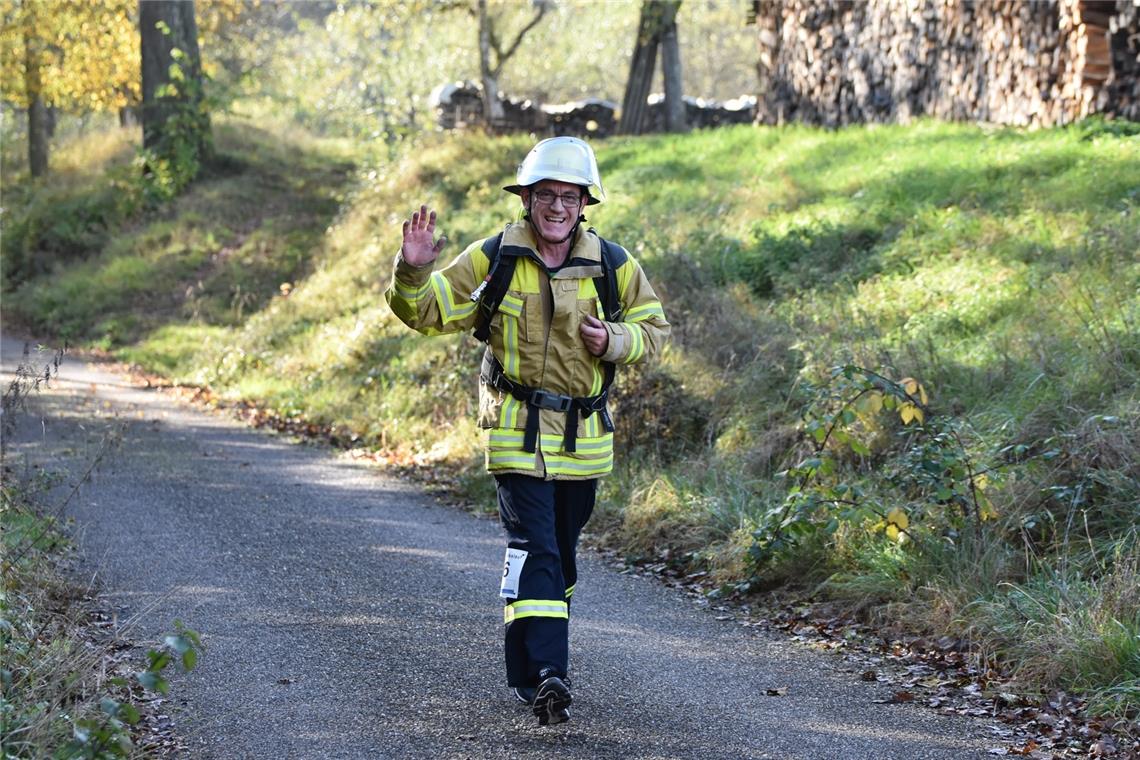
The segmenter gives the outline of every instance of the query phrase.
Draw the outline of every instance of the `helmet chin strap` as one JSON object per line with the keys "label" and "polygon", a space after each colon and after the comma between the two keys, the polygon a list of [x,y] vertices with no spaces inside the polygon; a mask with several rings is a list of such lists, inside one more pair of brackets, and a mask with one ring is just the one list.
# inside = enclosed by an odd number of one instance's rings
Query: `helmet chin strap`
{"label": "helmet chin strap", "polygon": [[531,216],[531,209],[533,205],[533,199],[531,199],[526,210],[523,217],[530,225],[536,236],[549,244],[558,245],[563,243],[573,238],[582,222],[587,220],[584,215],[579,214],[575,224],[566,236],[560,240],[553,240],[543,235],[534,221]]}

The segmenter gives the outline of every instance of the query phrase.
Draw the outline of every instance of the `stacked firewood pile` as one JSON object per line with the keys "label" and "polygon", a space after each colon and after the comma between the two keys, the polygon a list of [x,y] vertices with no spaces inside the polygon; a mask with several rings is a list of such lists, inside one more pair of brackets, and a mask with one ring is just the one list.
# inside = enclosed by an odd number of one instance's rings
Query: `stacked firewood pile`
{"label": "stacked firewood pile", "polygon": [[583,137],[592,136],[607,136],[614,133],[617,125],[616,116],[617,106],[614,102],[598,99],[588,99],[560,105],[544,105],[539,109],[545,117],[544,128],[530,131],[547,131],[553,135],[571,135]]}
{"label": "stacked firewood pile", "polygon": [[445,130],[462,129],[475,124],[483,124],[483,106],[480,88],[469,82],[456,82],[437,86],[430,95],[429,104],[436,112],[437,124]]}
{"label": "stacked firewood pile", "polygon": [[905,121],[920,115],[1021,125],[1065,124],[1095,113],[1140,120],[1140,15],[1133,0],[885,0],[875,3],[803,0],[753,0],[753,13],[760,45],[758,123],[797,121],[834,126],[848,123]]}
{"label": "stacked firewood pile", "polygon": [[1104,97],[1116,112],[1133,120],[1140,120],[1140,2],[1136,0],[1117,0],[1117,12],[1109,21],[1112,75],[1104,87]]}
{"label": "stacked firewood pile", "polygon": [[[505,132],[523,131],[538,134],[602,137],[614,134],[617,126],[617,104],[602,99],[590,99],[555,105],[539,105],[532,101],[503,98],[504,123],[496,128]],[[436,111],[438,125],[444,129],[460,129],[484,125],[481,89],[476,83],[465,82],[440,86],[432,93],[431,104]],[[702,128],[754,122],[756,110],[756,98],[743,97],[723,103],[685,97],[687,125],[691,128]],[[649,97],[646,125],[647,132],[664,132],[666,119],[663,96],[656,95]]]}
{"label": "stacked firewood pile", "polygon": [[[724,102],[685,97],[684,101],[687,126],[692,129],[717,127],[743,123],[748,124],[754,121],[756,105],[756,97],[744,97]],[[659,94],[649,96],[645,124],[645,132],[667,132],[665,97]]]}

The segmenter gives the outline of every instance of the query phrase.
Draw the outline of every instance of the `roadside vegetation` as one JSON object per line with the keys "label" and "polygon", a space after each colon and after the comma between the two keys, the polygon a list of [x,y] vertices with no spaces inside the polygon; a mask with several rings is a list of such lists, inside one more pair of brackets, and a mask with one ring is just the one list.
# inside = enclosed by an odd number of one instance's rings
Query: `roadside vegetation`
{"label": "roadside vegetation", "polygon": [[[590,210],[590,224],[631,250],[659,287],[675,336],[660,363],[618,375],[618,471],[606,481],[592,539],[629,558],[707,574],[715,594],[829,600],[882,625],[962,638],[1029,692],[1059,687],[1088,695],[1096,712],[1133,717],[1140,704],[1140,141],[1132,125],[1097,122],[1035,132],[922,122],[909,126],[820,129],[740,127],[682,135],[608,139],[597,145],[608,202]],[[408,144],[394,161],[370,159],[363,150],[232,117],[217,126],[215,165],[172,204],[118,209],[107,198],[107,178],[130,149],[117,131],[75,143],[76,173],[14,194],[5,212],[5,316],[36,333],[106,350],[172,382],[207,387],[225,403],[250,405],[280,426],[324,431],[336,441],[448,481],[467,503],[492,508],[472,407],[480,345],[469,337],[422,340],[392,317],[383,301],[402,219],[423,201],[438,210],[451,255],[515,217],[517,200],[501,191],[533,138],[435,134]],[[36,266],[7,269],[14,251]]]}
{"label": "roadside vegetation", "polygon": [[63,351],[43,363],[26,356],[3,392],[0,427],[0,564],[3,580],[0,593],[0,750],[5,758],[80,758],[157,757],[170,745],[153,705],[156,697],[169,693],[168,667],[192,670],[203,647],[197,633],[176,623],[176,632],[143,653],[129,638],[130,623],[113,621],[99,603],[97,586],[81,584],[75,573],[66,515],[69,500],[117,445],[118,431],[113,426],[86,460],[69,462],[82,471],[68,472],[62,460],[53,466],[31,465],[9,455],[13,437],[22,425],[32,424],[31,398],[53,381]]}

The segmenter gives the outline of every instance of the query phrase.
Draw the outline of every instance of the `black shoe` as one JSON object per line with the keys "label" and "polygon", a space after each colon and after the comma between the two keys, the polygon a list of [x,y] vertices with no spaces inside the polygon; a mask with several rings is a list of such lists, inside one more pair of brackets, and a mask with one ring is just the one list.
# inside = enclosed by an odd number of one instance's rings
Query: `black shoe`
{"label": "black shoe", "polygon": [[554,725],[568,721],[570,717],[569,709],[572,699],[569,688],[563,678],[557,675],[548,675],[540,674],[540,682],[536,690],[532,706],[532,710],[539,720],[540,725]]}
{"label": "black shoe", "polygon": [[537,689],[534,687],[514,687],[513,692],[516,699],[520,702],[528,706],[534,703],[535,696]]}

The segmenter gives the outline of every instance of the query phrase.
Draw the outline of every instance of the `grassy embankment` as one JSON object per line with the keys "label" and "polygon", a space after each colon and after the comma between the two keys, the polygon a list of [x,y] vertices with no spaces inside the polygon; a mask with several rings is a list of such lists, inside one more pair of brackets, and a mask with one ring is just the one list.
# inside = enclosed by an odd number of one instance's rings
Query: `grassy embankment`
{"label": "grassy embankment", "polygon": [[[681,136],[610,140],[597,146],[610,201],[590,212],[590,223],[631,249],[657,283],[674,327],[674,341],[660,363],[619,377],[619,468],[606,484],[594,535],[631,556],[708,569],[727,591],[795,586],[913,628],[966,635],[1034,687],[1060,686],[1093,694],[1099,709],[1121,712],[1140,706],[1140,231],[1140,139],[1100,126],[1028,133],[926,123],[913,126],[841,130],[735,128]],[[395,321],[382,301],[401,218],[423,200],[438,209],[453,253],[515,215],[514,199],[499,190],[531,143],[528,138],[441,138],[346,190],[345,155],[314,143],[230,127],[220,130],[224,162],[168,209],[110,224],[83,261],[31,279],[5,296],[5,308],[39,332],[102,345],[155,371],[334,429],[339,440],[452,475],[475,503],[491,506],[472,410],[478,345],[470,338],[423,340]],[[100,194],[99,166],[87,166],[88,178],[57,190],[79,207]],[[919,420],[903,410],[929,393]],[[62,212],[41,209],[39,218],[64,223]]]}

